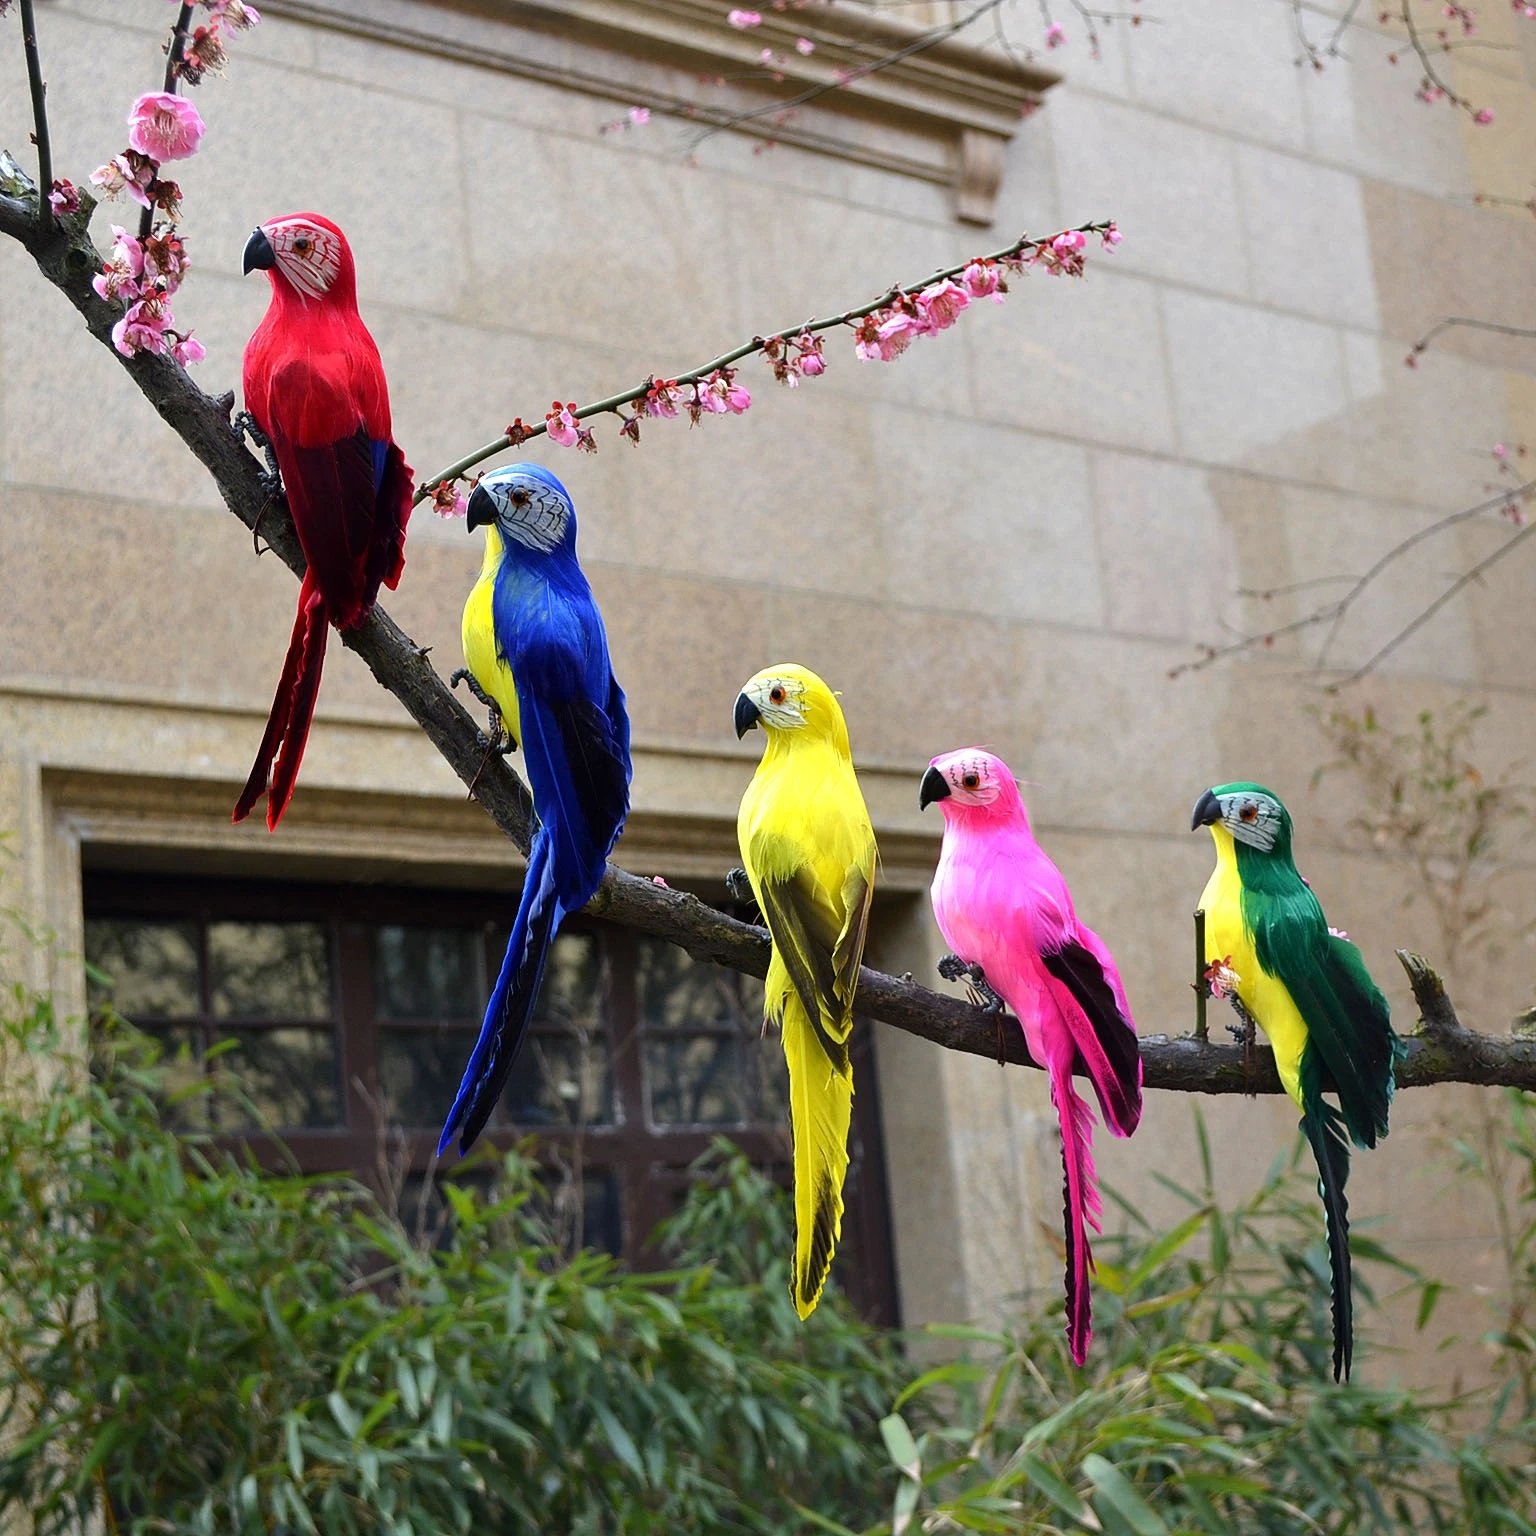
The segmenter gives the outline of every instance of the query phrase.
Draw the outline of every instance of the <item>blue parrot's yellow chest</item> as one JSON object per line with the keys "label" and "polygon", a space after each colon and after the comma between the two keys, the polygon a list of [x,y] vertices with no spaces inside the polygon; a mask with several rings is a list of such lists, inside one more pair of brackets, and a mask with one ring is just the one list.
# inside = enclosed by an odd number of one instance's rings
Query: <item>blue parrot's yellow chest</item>
{"label": "blue parrot's yellow chest", "polygon": [[496,571],[500,556],[500,540],[493,526],[486,529],[486,555],[480,576],[467,598],[462,617],[462,645],[466,666],[484,691],[496,701],[503,722],[515,740],[521,742],[521,725],[516,689],[512,670],[498,652],[494,622],[493,599]]}
{"label": "blue parrot's yellow chest", "polygon": [[1242,913],[1242,888],[1232,836],[1222,827],[1213,827],[1218,860],[1202,894],[1199,906],[1205,911],[1206,962],[1225,961],[1238,976],[1237,995],[1263,1029],[1273,1049],[1282,1085],[1297,1104],[1302,1104],[1299,1074],[1301,1057],[1308,1038],[1307,1026],[1284,983],[1263,970]]}

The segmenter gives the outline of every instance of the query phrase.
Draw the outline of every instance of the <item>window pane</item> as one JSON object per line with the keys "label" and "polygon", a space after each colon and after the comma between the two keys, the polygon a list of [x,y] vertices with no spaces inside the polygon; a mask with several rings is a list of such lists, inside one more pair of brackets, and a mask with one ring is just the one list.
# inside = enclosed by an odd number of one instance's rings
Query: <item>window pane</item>
{"label": "window pane", "polygon": [[199,1026],[162,1026],[149,1027],[145,1032],[158,1041],[162,1054],[155,1068],[160,1080],[160,1090],[156,1096],[162,1105],[165,1123],[178,1131],[206,1129],[209,1122],[209,1095],[205,1086],[205,1075],[202,1057],[202,1032]]}
{"label": "window pane", "polygon": [[541,1213],[550,1226],[553,1239],[566,1253],[582,1249],[596,1249],[618,1257],[622,1248],[622,1220],[617,1176],[608,1172],[584,1170],[579,1188],[579,1198],[575,1182],[565,1170],[553,1167],[540,1175],[544,1198],[540,1201]]}
{"label": "window pane", "polygon": [[645,1042],[645,1065],[652,1125],[733,1124],[747,1120],[741,1041],[729,1037],[700,1036],[672,1039],[652,1037]]}
{"label": "window pane", "polygon": [[377,931],[375,953],[375,983],[377,1014],[380,1018],[420,1020],[478,1020],[483,1008],[480,976],[483,953],[482,937],[474,930],[384,926]]}
{"label": "window pane", "polygon": [[390,1122],[413,1127],[438,1128],[445,1122],[477,1035],[473,1029],[388,1027],[377,1031],[379,1083]]}
{"label": "window pane", "polygon": [[637,937],[637,995],[641,1022],[648,1029],[748,1027],[756,1034],[761,1018],[761,983],[757,983],[757,1006],[750,1010],[745,1008],[736,973],[717,966],[693,960],[685,951],[662,940]]}
{"label": "window pane", "polygon": [[778,1032],[771,1029],[763,1039],[744,1042],[745,1086],[749,1118],[760,1123],[781,1125],[787,1123],[789,1115],[788,1070]]}
{"label": "window pane", "polygon": [[280,1028],[230,1032],[237,1045],[218,1060],[238,1080],[256,1113],[226,1095],[217,1100],[216,1113],[221,1129],[251,1128],[265,1124],[280,1129],[323,1128],[341,1124],[335,1033],[330,1030]]}
{"label": "window pane", "polygon": [[110,1003],[120,1014],[133,1020],[197,1016],[201,1012],[195,924],[96,918],[85,922],[85,952],[88,962],[111,977],[110,987],[88,981],[89,1003],[94,1008]]}
{"label": "window pane", "polygon": [[531,1029],[512,1072],[503,1103],[503,1114],[515,1127],[608,1123],[613,1119],[610,1040],[604,1008],[605,975],[597,939],[586,933],[561,933],[551,948]]}
{"label": "window pane", "polygon": [[612,1093],[609,1044],[605,1032],[594,1036],[567,1035],[530,1031],[511,1073],[503,1103],[504,1116],[516,1129],[543,1125],[574,1125],[608,1123],[612,1118]]}
{"label": "window pane", "polygon": [[212,1010],[215,1017],[230,1019],[325,1019],[332,1015],[330,967],[325,927],[314,923],[215,922],[208,926],[208,956]]}

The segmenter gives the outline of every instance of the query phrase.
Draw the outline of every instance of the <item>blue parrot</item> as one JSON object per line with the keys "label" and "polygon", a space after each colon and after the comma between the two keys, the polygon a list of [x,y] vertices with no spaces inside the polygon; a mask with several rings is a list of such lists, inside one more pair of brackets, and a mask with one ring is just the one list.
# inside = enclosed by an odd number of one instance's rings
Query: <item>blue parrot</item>
{"label": "blue parrot", "polygon": [[576,555],[576,518],[571,497],[557,478],[539,465],[519,462],[483,477],[467,502],[467,528],[486,528],[483,568],[463,610],[462,640],[468,676],[523,755],[537,819],[521,899],[503,964],[437,1151],[441,1156],[457,1134],[461,1156],[479,1136],[507,1082],[529,1023],[553,939],[566,915],[583,907],[595,893],[627,815],[631,777],[630,730],[623,692],[612,672],[603,620]]}

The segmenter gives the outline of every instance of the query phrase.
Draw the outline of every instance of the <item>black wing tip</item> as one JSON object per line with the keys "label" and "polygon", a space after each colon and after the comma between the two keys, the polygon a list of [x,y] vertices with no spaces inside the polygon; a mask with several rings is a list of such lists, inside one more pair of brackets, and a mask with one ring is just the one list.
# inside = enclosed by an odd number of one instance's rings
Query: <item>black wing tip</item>
{"label": "black wing tip", "polygon": [[824,1176],[818,1180],[812,1229],[809,1261],[804,1271],[796,1277],[796,1294],[802,1307],[810,1308],[815,1306],[829,1276],[836,1246],[838,1218],[837,1195],[829,1178]]}

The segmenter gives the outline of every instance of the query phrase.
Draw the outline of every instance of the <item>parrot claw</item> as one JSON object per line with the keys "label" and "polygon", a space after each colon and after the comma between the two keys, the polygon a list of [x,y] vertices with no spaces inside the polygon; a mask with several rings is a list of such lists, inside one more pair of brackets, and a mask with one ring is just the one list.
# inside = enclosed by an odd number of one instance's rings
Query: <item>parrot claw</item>
{"label": "parrot claw", "polygon": [[954,954],[946,954],[940,958],[937,964],[938,973],[944,979],[952,982],[960,980],[969,974],[969,965]]}
{"label": "parrot claw", "polygon": [[490,733],[477,732],[477,743],[487,755],[505,756],[518,748],[518,741],[506,727],[497,704],[482,688],[467,668],[460,668],[451,673],[449,681],[450,687],[456,689],[460,682],[465,682],[474,696],[488,710]]}
{"label": "parrot claw", "polygon": [[744,868],[738,867],[727,872],[724,880],[728,891],[735,901],[746,903],[755,899],[747,872]]}
{"label": "parrot claw", "polygon": [[238,434],[249,437],[264,456],[266,468],[259,474],[263,489],[270,500],[285,495],[280,471],[272,444],[249,411],[241,411],[232,418],[232,425]]}
{"label": "parrot claw", "polygon": [[940,959],[937,966],[939,973],[946,981],[965,981],[973,1005],[986,1013],[1000,1015],[1006,1011],[1006,1002],[988,983],[983,969],[979,964],[964,962],[958,955],[948,954]]}

